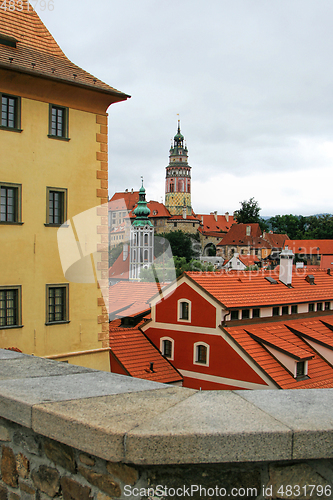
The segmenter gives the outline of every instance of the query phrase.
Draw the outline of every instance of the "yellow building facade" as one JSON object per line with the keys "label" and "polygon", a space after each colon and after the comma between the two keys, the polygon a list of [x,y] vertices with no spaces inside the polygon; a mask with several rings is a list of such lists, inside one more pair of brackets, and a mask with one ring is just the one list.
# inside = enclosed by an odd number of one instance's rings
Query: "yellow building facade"
{"label": "yellow building facade", "polygon": [[[0,11],[0,92],[1,110],[0,133],[0,188],[1,192],[0,237],[0,348],[15,347],[27,353],[109,371],[110,367],[108,343],[108,316],[103,297],[107,296],[108,244],[107,204],[108,194],[107,110],[110,104],[125,100],[128,96],[103,83],[69,61],[28,3],[24,2],[22,11]],[[93,239],[97,241],[97,259],[91,259],[91,268],[96,279],[89,283],[72,282],[65,276],[59,255],[57,235],[60,226],[66,224],[62,230],[74,236],[81,254],[85,243],[75,230],[75,225],[71,222],[77,215],[91,209],[95,209],[100,221],[94,229]]]}

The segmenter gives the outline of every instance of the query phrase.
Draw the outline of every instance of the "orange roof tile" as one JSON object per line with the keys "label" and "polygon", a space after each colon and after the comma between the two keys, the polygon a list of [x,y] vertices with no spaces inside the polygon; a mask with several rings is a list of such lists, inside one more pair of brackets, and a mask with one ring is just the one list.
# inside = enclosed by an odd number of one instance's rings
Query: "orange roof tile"
{"label": "orange roof tile", "polygon": [[124,280],[128,280],[129,278],[129,254],[125,260],[123,260],[123,251],[119,256],[113,264],[109,269],[109,278],[116,279]]}
{"label": "orange roof tile", "polygon": [[[133,329],[115,328],[110,331],[109,336],[109,344],[112,352],[128,373],[133,377],[164,383],[181,382],[183,377],[171,364],[139,329]],[[153,362],[153,370],[150,369]]]}
{"label": "orange roof tile", "polygon": [[[254,271],[216,272],[212,273],[208,272],[186,272],[185,274],[197,283],[209,293],[228,308],[247,307],[253,307],[286,304],[292,304],[325,301],[326,300],[333,300],[333,276],[328,275],[324,270],[313,271],[316,285],[309,284],[305,279],[307,273],[303,272],[293,273],[292,288],[289,288],[279,281],[279,275],[273,271],[258,270]],[[272,277],[277,280],[277,284],[271,284],[265,277]]]}
{"label": "orange roof tile", "polygon": [[[233,224],[227,234],[223,236],[222,241],[217,245],[219,246],[234,245],[253,246],[253,241],[255,238],[258,239],[262,234],[260,227],[258,223],[246,224],[241,223],[239,224]],[[247,236],[247,227],[251,227],[250,235]],[[259,240],[256,240],[257,244]]]}
{"label": "orange roof tile", "polygon": [[284,248],[285,244],[289,245],[289,236],[286,234],[269,233],[271,232],[263,234],[263,238],[269,243],[272,248],[276,248],[280,249]]}
{"label": "orange roof tile", "polygon": [[[228,231],[234,223],[235,221],[233,216],[229,215],[227,220],[225,215],[203,214],[196,214],[197,218],[201,220],[199,231],[205,235],[209,233],[216,233],[222,238],[221,232],[224,233]],[[215,234],[212,236],[216,236]]]}
{"label": "orange roof tile", "polygon": [[[308,328],[316,330],[317,326],[321,328],[324,325],[313,325],[313,319],[306,320],[300,318],[299,320],[287,321],[276,323],[271,323],[251,325],[251,333],[248,333],[249,327],[224,327],[224,329],[241,347],[266,373],[281,389],[329,388],[333,386],[333,368],[300,337],[288,329],[291,325],[299,331],[303,328]],[[289,351],[293,356],[303,352],[308,353],[311,359],[308,359],[308,379],[296,380],[293,376],[264,346],[261,342],[255,339],[255,337],[260,338],[266,335],[271,335],[275,337],[275,341],[279,347],[283,346],[285,351]],[[326,327],[325,335],[333,341],[333,331]],[[325,321],[327,317],[333,323],[333,316],[325,316]]]}
{"label": "orange roof tile", "polygon": [[108,209],[112,211],[124,210],[131,211],[136,205],[139,200],[139,191],[126,191],[124,192],[115,193],[109,201],[108,204]]}
{"label": "orange roof tile", "polygon": [[239,257],[238,257],[241,262],[248,267],[251,266],[255,265],[260,262],[257,256],[253,255],[239,255]]}
{"label": "orange roof tile", "polygon": [[131,282],[121,281],[116,284],[109,287],[109,313],[114,314],[118,317],[124,317],[135,316],[145,311],[150,311],[149,299],[161,289],[160,283],[148,282]]}
{"label": "orange roof tile", "polygon": [[94,90],[106,92],[115,96],[119,100],[125,100],[128,96],[101,81],[74,64],[67,58],[28,1],[24,0],[22,12],[16,9],[13,11],[0,9],[0,34],[9,37],[13,37],[17,42],[16,47],[7,46],[0,44],[0,67],[45,77],[54,80],[58,80],[66,82],[79,86],[84,86]]}
{"label": "orange roof tile", "polygon": [[327,239],[323,240],[290,240],[285,242],[288,248],[292,250],[295,255],[300,253],[312,255],[318,255],[316,254],[325,255],[333,255],[333,239]]}

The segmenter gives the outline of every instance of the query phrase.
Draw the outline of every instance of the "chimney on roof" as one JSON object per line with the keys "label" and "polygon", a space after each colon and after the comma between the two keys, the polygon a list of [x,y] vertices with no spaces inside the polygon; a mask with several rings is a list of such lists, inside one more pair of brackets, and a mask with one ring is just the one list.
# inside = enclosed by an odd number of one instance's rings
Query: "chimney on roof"
{"label": "chimney on roof", "polygon": [[213,212],[214,218],[214,219],[217,223],[217,211],[215,211]]}
{"label": "chimney on roof", "polygon": [[131,192],[132,195],[134,191],[132,187]]}
{"label": "chimney on roof", "polygon": [[125,189],[125,193],[128,193],[128,189]]}
{"label": "chimney on roof", "polygon": [[205,216],[201,215],[201,220],[203,224],[204,221],[204,217]]}
{"label": "chimney on roof", "polygon": [[313,275],[307,275],[305,278],[305,279],[310,285],[314,285],[315,283],[315,279]]}
{"label": "chimney on roof", "polygon": [[288,245],[282,251],[280,255],[280,261],[279,280],[283,283],[288,286],[291,286],[292,282],[292,278],[293,260],[294,255],[292,251],[288,249]]}
{"label": "chimney on roof", "polygon": [[229,222],[229,213],[227,212],[226,211],[225,216],[226,222]]}
{"label": "chimney on roof", "polygon": [[251,234],[251,226],[248,225],[246,228],[246,236],[250,236]]}
{"label": "chimney on roof", "polygon": [[150,370],[152,373],[156,373],[154,371],[154,364],[152,361],[150,364]]}

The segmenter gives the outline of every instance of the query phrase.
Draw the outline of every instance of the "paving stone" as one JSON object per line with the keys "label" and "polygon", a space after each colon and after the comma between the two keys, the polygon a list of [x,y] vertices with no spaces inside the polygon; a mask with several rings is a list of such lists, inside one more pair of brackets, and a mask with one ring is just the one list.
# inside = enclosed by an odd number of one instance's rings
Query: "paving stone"
{"label": "paving stone", "polygon": [[18,484],[18,473],[16,467],[16,460],[15,455],[12,449],[6,446],[2,446],[2,450],[1,469],[2,480],[8,485],[14,488],[16,488]]}
{"label": "paving stone", "polygon": [[305,389],[307,390],[255,391],[234,391],[239,395],[252,404],[261,409],[286,426],[290,428],[293,432],[293,459],[320,459],[333,457],[333,389]]}
{"label": "paving stone", "polygon": [[75,474],[76,470],[75,456],[73,448],[58,442],[52,440],[46,439],[44,442],[44,450],[47,457],[56,464],[61,466],[73,474]]}
{"label": "paving stone", "polygon": [[38,456],[40,453],[40,446],[39,441],[37,437],[31,434],[28,434],[17,430],[16,432],[15,430],[13,437],[13,441],[16,446],[18,446],[27,452]]}
{"label": "paving stone", "polygon": [[63,495],[63,500],[92,500],[93,496],[90,496],[91,488],[87,486],[83,486],[75,480],[68,477],[61,477],[61,487]]}
{"label": "paving stone", "polygon": [[0,485],[0,500],[8,500],[8,491],[6,487],[2,485]]}
{"label": "paving stone", "polygon": [[191,389],[163,386],[163,389],[136,392],[111,396],[45,404],[35,406],[32,410],[34,431],[56,440],[63,442],[87,453],[112,462],[119,462],[123,460],[124,454],[124,435],[132,428],[148,419],[154,419],[161,413],[196,392]]}
{"label": "paving stone", "polygon": [[290,429],[245,400],[236,394],[228,391],[199,391],[192,396],[161,413],[152,420],[147,414],[146,420],[127,433],[126,441],[126,453],[125,462],[159,464],[175,463],[230,462],[273,460],[285,460],[290,459],[292,451],[292,433]]}
{"label": "paving stone", "polygon": [[20,496],[15,493],[11,492],[10,491],[8,500],[20,500]]}
{"label": "paving stone", "polygon": [[25,479],[29,477],[29,466],[30,468],[29,460],[20,452],[19,452],[16,457],[16,466],[18,474],[22,479]]}
{"label": "paving stone", "polygon": [[121,489],[119,484],[111,479],[109,475],[97,473],[93,471],[82,466],[78,466],[78,471],[87,481],[112,497],[117,497],[117,498],[121,496]]}
{"label": "paving stone", "polygon": [[32,479],[35,486],[44,493],[48,494],[52,498],[56,496],[59,491],[60,485],[60,477],[59,473],[56,469],[43,465],[41,465],[37,470],[33,470],[31,474]]}
{"label": "paving stone", "polygon": [[108,462],[107,465],[107,471],[115,478],[122,481],[125,484],[134,485],[138,481],[139,475],[137,470],[122,463],[118,463]]}
{"label": "paving stone", "polygon": [[94,466],[95,464],[95,458],[89,455],[81,453],[79,456],[79,461],[85,465],[90,466]]}
{"label": "paving stone", "polygon": [[7,428],[1,425],[0,426],[0,441],[11,441],[11,438],[9,432]]}
{"label": "paving stone", "polygon": [[[330,495],[324,495],[325,487],[328,483],[325,479],[314,470],[310,465],[303,463],[304,464],[270,465],[269,470],[270,481],[267,487],[272,488],[273,498],[286,497],[292,500],[309,500],[320,497],[327,498],[332,496]],[[278,492],[282,485],[283,491]],[[289,485],[289,489],[285,488]]]}
{"label": "paving stone", "polygon": [[32,487],[28,484],[23,482],[20,482],[20,484],[21,500],[35,500],[36,498],[36,489]]}

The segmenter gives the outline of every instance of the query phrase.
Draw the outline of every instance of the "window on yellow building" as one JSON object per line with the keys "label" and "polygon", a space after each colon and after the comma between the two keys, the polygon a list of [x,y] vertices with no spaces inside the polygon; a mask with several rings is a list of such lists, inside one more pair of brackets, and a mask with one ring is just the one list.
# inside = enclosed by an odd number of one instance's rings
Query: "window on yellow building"
{"label": "window on yellow building", "polygon": [[0,329],[15,327],[21,326],[21,286],[10,287],[6,286],[7,287],[0,287]]}
{"label": "window on yellow building", "polygon": [[6,224],[21,223],[21,185],[17,184],[5,183],[0,183],[0,223],[8,223]]}
{"label": "window on yellow building", "polygon": [[67,189],[54,188],[48,187],[47,190],[47,206],[46,221],[46,225],[51,226],[59,226],[63,224],[67,219]]}
{"label": "window on yellow building", "polygon": [[19,97],[0,93],[1,101],[1,118],[0,127],[9,130],[20,131],[20,117],[21,101]]}
{"label": "window on yellow building", "polygon": [[50,324],[68,322],[69,318],[69,309],[68,305],[69,293],[69,284],[59,284],[57,285],[46,285],[46,324]]}
{"label": "window on yellow building", "polygon": [[50,104],[49,111],[49,137],[53,138],[69,140],[68,135],[68,108],[58,106]]}

